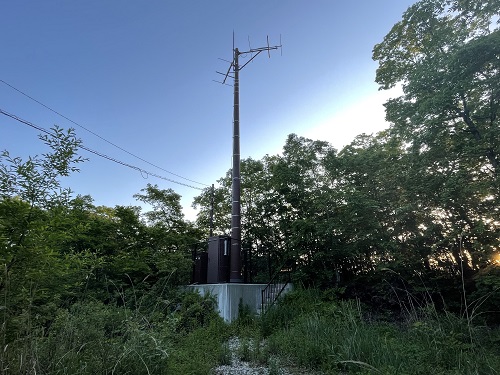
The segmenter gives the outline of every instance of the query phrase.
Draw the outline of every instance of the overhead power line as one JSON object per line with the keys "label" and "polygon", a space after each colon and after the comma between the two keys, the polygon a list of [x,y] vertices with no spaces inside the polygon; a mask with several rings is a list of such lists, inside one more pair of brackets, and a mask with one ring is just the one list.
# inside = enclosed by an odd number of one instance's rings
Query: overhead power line
{"label": "overhead power line", "polygon": [[[193,186],[182,182],[176,181],[166,177],[147,171],[141,168],[119,160],[104,154],[98,151],[93,150],[83,145],[80,145],[79,148],[85,150],[98,156],[130,168],[148,176],[152,176],[160,179],[201,191],[205,189],[199,187]],[[0,113],[17,121],[40,131],[53,137],[55,134],[41,127],[19,117],[13,114],[7,112],[0,109]]]}
{"label": "overhead power line", "polygon": [[91,130],[71,119],[50,107],[29,95],[5,81],[0,79],[0,82],[11,88],[26,97],[44,107],[52,112],[74,124],[111,145],[132,156],[148,164],[165,172],[187,181],[189,181],[201,185],[205,186],[209,186],[209,185],[190,179],[169,171],[142,158],[134,154],[112,142],[108,140]]}

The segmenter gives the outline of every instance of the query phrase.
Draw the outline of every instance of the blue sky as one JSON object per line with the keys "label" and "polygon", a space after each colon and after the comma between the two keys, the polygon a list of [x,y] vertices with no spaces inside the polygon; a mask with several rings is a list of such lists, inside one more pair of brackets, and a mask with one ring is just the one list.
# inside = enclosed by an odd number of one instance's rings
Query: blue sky
{"label": "blue sky", "polygon": [[[228,64],[218,58],[231,59],[233,29],[235,33],[235,46],[242,50],[253,48],[265,46],[267,34],[271,45],[279,43],[281,33],[283,53],[274,52],[271,59],[262,53],[240,73],[241,158],[251,157],[259,159],[266,154],[277,154],[290,133],[328,141],[338,148],[348,143],[358,134],[376,132],[384,127],[382,104],[389,94],[378,92],[374,80],[377,64],[370,59],[372,50],[414,0],[348,0],[230,1],[223,0],[133,1],[114,0],[58,1],[2,1],[0,79],[6,82],[131,153],[178,175],[207,184],[215,183],[231,166],[232,118],[232,88],[211,81],[220,79],[216,71],[227,71]],[[82,151],[81,155],[89,158],[80,171],[64,181],[75,193],[92,195],[96,205],[137,205],[132,196],[149,183],[173,189],[183,196],[182,202],[190,219],[194,216],[188,207],[199,191],[149,176]],[[0,108],[47,129],[56,124],[64,128],[73,127],[86,146],[122,161],[177,181],[193,184],[133,157],[27,98],[0,81]],[[37,137],[37,131],[1,115],[0,149],[22,157],[44,153],[46,149]]]}

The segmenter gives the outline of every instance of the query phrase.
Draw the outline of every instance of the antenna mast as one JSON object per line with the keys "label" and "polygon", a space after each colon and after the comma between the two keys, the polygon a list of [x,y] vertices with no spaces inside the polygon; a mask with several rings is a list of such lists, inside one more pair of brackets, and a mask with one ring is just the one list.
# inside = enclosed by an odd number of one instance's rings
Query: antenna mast
{"label": "antenna mast", "polygon": [[[228,77],[233,78],[234,84],[233,131],[233,152],[232,175],[232,199],[231,234],[230,267],[230,283],[243,283],[241,255],[241,195],[240,154],[240,130],[239,107],[239,72],[262,52],[267,51],[270,59],[270,51],[280,49],[282,44],[275,46],[269,46],[269,39],[267,36],[267,46],[254,49],[250,48],[246,51],[239,51],[239,49],[234,47],[234,31],[233,34],[233,59],[226,73],[216,72],[225,76],[224,80],[219,83],[225,84]],[[239,55],[250,54],[253,56],[240,67],[239,62]],[[229,75],[232,69],[234,75]]]}

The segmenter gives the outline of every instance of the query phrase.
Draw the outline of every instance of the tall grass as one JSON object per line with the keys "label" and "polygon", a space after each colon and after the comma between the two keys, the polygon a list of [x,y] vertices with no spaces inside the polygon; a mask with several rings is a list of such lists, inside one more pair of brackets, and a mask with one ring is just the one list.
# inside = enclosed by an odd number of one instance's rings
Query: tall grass
{"label": "tall grass", "polygon": [[[500,331],[472,326],[468,320],[459,318],[451,314],[439,314],[431,306],[414,312],[411,320],[397,323],[377,322],[367,322],[363,317],[362,307],[357,302],[326,302],[321,300],[321,296],[302,291],[275,308],[272,313],[264,317],[263,327],[279,325],[281,329],[272,331],[268,339],[270,352],[281,356],[294,358],[298,365],[322,371],[326,374],[337,374],[341,372],[368,374],[374,373],[391,374],[500,374],[500,350],[497,343],[500,338]],[[283,317],[288,317],[286,322],[272,322]]]}
{"label": "tall grass", "polygon": [[156,301],[146,304],[139,295],[129,307],[92,300],[81,301],[66,309],[59,309],[50,326],[36,325],[36,318],[28,313],[20,317],[30,322],[31,329],[2,347],[0,374],[139,374],[184,374],[199,375],[206,374],[218,364],[227,364],[232,356],[226,341],[232,336],[238,336],[242,344],[237,355],[242,359],[269,366],[271,373],[277,373],[279,367],[286,364],[312,369],[324,374],[431,374],[435,375],[456,374],[500,374],[500,330],[472,324],[471,320],[448,313],[439,313],[431,304],[414,306],[404,321],[388,322],[366,319],[367,311],[358,301],[337,301],[328,294],[313,290],[298,290],[287,295],[281,302],[259,319],[241,305],[241,317],[231,325],[226,325],[213,309],[213,300],[193,294],[180,295],[173,299],[168,309],[159,309]]}
{"label": "tall grass", "polygon": [[181,374],[204,375],[218,363],[222,349],[221,344],[229,337],[226,325],[215,311],[211,300],[198,295],[186,294],[180,296],[178,307],[160,311],[154,308],[149,310],[139,306],[141,301],[137,299],[137,308],[132,309],[114,304],[106,304],[93,300],[79,301],[67,309],[60,309],[49,327],[38,327],[12,341],[3,348],[0,374],[36,374],[65,375],[126,374],[143,375]]}

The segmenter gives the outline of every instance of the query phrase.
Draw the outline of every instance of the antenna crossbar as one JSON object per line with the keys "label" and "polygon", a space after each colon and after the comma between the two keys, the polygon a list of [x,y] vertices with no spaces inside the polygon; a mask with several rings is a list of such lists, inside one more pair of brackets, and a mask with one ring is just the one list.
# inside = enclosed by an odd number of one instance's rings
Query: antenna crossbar
{"label": "antenna crossbar", "polygon": [[282,47],[281,45],[277,45],[277,46],[264,47],[256,48],[245,51],[239,51],[239,54],[253,53],[265,51],[276,50]]}
{"label": "antenna crossbar", "polygon": [[252,57],[244,64],[240,67],[239,66],[239,70],[241,70],[247,65],[256,57],[262,52],[267,51],[268,53],[269,59],[270,57],[270,51],[272,50],[276,50],[280,48],[281,48],[281,44],[276,46],[270,46],[257,48],[251,49],[247,51],[237,51],[238,55],[242,55],[250,53],[252,54]]}

